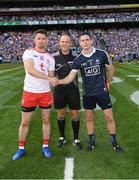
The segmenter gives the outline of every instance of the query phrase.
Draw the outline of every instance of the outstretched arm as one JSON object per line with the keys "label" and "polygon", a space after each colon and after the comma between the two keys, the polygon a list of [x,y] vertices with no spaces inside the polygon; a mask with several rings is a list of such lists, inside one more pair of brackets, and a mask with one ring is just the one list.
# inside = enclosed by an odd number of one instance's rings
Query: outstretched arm
{"label": "outstretched arm", "polygon": [[67,76],[63,79],[58,80],[58,84],[68,84],[74,80],[76,76],[77,72],[78,71],[72,70],[71,70],[69,74],[67,75],[69,76]]}

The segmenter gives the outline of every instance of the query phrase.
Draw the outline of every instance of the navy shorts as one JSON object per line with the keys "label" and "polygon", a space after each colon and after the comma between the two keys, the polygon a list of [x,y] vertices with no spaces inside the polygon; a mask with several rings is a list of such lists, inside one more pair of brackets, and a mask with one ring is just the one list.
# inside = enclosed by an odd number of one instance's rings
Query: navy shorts
{"label": "navy shorts", "polygon": [[112,108],[112,103],[108,92],[104,92],[106,93],[100,95],[90,96],[84,95],[83,98],[83,105],[84,109],[94,109],[96,108],[96,104],[98,104],[101,109],[103,110],[107,109]]}

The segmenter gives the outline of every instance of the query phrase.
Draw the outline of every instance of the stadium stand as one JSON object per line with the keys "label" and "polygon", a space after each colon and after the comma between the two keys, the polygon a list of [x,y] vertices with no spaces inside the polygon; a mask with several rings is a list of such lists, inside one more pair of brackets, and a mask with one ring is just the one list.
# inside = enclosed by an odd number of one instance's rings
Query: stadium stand
{"label": "stadium stand", "polygon": [[43,28],[47,29],[49,37],[48,50],[51,53],[57,51],[58,47],[58,39],[61,34],[66,33],[71,34],[73,41],[73,49],[76,53],[80,53],[80,48],[78,43],[78,39],[79,35],[82,31],[89,31],[95,38],[95,45],[108,51],[115,60],[118,54],[123,57],[127,60],[131,59],[138,59],[139,55],[139,27],[138,29],[139,21],[139,5],[137,1],[133,2],[129,0],[125,2],[123,1],[118,2],[114,1],[86,1],[86,3],[83,1],[78,2],[70,1],[70,5],[68,1],[54,1],[56,0],[48,1],[40,1],[39,3],[36,1],[21,1],[7,0],[0,4],[0,28],[1,26],[0,35],[0,62],[21,62],[21,58],[24,50],[29,47],[33,47],[33,41],[30,40],[33,35],[33,31],[39,28]]}

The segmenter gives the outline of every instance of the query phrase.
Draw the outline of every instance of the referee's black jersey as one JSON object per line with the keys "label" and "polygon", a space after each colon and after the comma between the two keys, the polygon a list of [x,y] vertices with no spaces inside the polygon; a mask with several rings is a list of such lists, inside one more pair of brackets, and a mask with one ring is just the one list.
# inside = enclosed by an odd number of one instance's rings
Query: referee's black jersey
{"label": "referee's black jersey", "polygon": [[98,49],[93,48],[93,51],[91,55],[90,56],[86,56],[82,53],[76,58],[73,64],[72,69],[73,70],[80,70],[83,82],[83,86],[84,94],[89,96],[94,95],[100,95],[106,92],[107,91],[106,84],[106,77],[105,75],[106,69],[105,65],[113,64],[112,63],[108,54],[104,50]]}
{"label": "referee's black jersey", "polygon": [[[61,50],[59,50],[59,52],[54,53],[53,56],[55,60],[55,74],[58,79],[62,79],[66,77],[70,72],[71,71],[73,62],[76,57],[76,55],[72,53],[71,49],[70,52],[70,53],[66,55],[63,54]],[[64,85],[60,85],[56,86],[56,88],[61,87],[77,86],[78,83],[77,76],[76,79],[72,82],[70,84]]]}

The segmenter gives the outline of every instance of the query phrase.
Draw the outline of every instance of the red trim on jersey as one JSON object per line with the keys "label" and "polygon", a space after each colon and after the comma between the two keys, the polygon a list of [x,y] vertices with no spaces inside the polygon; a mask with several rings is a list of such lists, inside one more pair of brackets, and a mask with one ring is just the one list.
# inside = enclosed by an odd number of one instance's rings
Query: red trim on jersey
{"label": "red trim on jersey", "polygon": [[45,54],[43,53],[47,53],[47,51],[42,52],[37,50],[36,48],[33,49],[40,53]]}
{"label": "red trim on jersey", "polygon": [[46,51],[42,52],[37,50],[36,48],[30,48],[27,50],[32,51],[30,50],[36,51],[43,54],[48,52]]}

